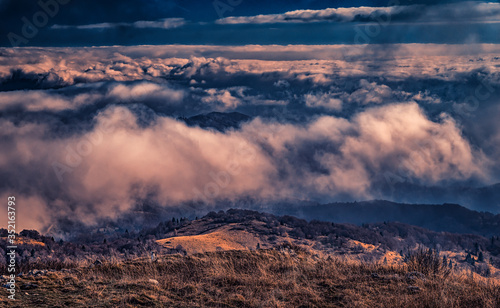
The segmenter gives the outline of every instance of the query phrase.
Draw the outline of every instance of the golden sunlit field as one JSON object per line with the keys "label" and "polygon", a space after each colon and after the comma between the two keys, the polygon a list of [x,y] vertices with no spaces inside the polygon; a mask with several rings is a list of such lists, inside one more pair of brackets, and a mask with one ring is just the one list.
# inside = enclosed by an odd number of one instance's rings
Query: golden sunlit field
{"label": "golden sunlit field", "polygon": [[238,250],[255,248],[259,241],[258,237],[255,235],[243,230],[230,230],[235,224],[231,224],[220,228],[216,231],[200,235],[173,237],[157,241],[161,245],[167,248],[174,249],[180,245],[188,253],[196,253],[209,252],[225,250]]}

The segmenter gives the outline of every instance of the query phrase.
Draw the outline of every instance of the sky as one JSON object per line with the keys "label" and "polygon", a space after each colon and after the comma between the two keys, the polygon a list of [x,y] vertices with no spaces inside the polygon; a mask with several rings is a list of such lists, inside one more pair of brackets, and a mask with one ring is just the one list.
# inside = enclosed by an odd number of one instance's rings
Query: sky
{"label": "sky", "polygon": [[[500,6],[499,2],[461,1],[237,1],[50,1],[0,0],[0,198],[15,194],[22,204],[20,226],[47,230],[67,220],[90,225],[137,211],[139,205],[148,204],[164,208],[197,203],[208,211],[221,203],[327,202],[381,199],[413,203],[457,202],[471,209],[500,213],[498,184],[500,180],[500,104],[500,53],[499,36]],[[187,125],[181,118],[214,112],[238,112],[251,117],[239,127],[221,130]]]}
{"label": "sky", "polygon": [[175,44],[245,45],[250,44],[348,44],[365,43],[366,36],[358,39],[360,29],[370,22],[375,22],[380,25],[383,31],[372,28],[374,36],[368,36],[369,43],[498,43],[500,8],[498,2],[462,1],[412,1],[404,0],[376,1],[258,1],[232,0],[199,1],[145,0],[108,1],[46,0],[1,0],[0,5],[0,46],[100,46],[104,45]]}

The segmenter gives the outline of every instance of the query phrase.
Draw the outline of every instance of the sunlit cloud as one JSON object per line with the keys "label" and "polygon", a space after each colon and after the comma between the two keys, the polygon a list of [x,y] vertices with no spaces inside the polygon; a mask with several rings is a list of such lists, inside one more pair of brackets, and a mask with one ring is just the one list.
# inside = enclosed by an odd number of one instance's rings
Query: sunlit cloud
{"label": "sunlit cloud", "polygon": [[460,2],[448,4],[442,4],[438,3],[429,6],[423,5],[411,5],[409,6],[401,5],[386,7],[352,7],[330,8],[315,10],[298,10],[286,12],[282,14],[274,14],[250,16],[234,16],[218,19],[215,23],[222,24],[262,24],[295,23],[336,22],[342,23],[351,22],[373,22],[387,24],[392,22],[425,23],[478,22],[483,23],[500,22],[500,4],[496,3],[472,2]]}

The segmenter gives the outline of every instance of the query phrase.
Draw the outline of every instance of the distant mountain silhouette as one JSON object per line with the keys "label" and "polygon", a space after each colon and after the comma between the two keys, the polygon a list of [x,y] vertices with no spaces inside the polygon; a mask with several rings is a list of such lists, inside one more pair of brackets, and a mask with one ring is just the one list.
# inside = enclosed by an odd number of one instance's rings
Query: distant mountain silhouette
{"label": "distant mountain silhouette", "polygon": [[314,219],[339,223],[350,223],[359,225],[367,223],[392,222],[398,222],[421,227],[439,232],[443,231],[457,233],[467,233],[485,236],[496,236],[500,235],[500,214],[496,215],[488,212],[479,212],[471,210],[456,204],[444,204],[440,205],[430,204],[409,204],[395,203],[387,201],[376,200],[374,201],[343,203],[336,203],[317,205],[310,205],[291,207],[281,210],[286,213],[310,220]]}
{"label": "distant mountain silhouette", "polygon": [[387,190],[381,189],[384,196],[391,196],[391,200],[397,200],[397,202],[411,203],[415,204],[420,203],[433,203],[437,204],[446,203],[454,203],[462,205],[470,209],[481,211],[488,211],[494,213],[500,213],[500,183],[493,185],[481,187],[472,187],[462,186],[446,187],[432,186],[428,187],[410,183],[395,183],[391,189]]}
{"label": "distant mountain silhouette", "polygon": [[202,128],[213,128],[219,131],[224,131],[228,129],[232,129],[239,128],[241,124],[251,119],[252,118],[242,113],[236,112],[227,113],[215,112],[210,113],[197,115],[189,118],[179,118],[182,120],[189,126],[198,126]]}

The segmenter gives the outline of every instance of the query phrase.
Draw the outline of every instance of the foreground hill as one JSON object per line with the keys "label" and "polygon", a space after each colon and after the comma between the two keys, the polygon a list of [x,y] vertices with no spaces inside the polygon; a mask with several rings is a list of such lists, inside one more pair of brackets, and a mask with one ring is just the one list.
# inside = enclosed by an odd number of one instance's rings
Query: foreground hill
{"label": "foreground hill", "polygon": [[[8,307],[236,307],[416,307],[472,307],[491,308],[500,307],[500,288],[498,284],[484,281],[477,277],[453,273],[449,275],[441,272],[424,274],[414,272],[407,266],[395,266],[347,261],[339,258],[318,256],[293,245],[283,245],[272,249],[249,251],[232,251],[198,254],[191,256],[172,255],[160,257],[155,263],[143,258],[122,262],[108,262],[93,266],[80,266],[70,270],[25,274],[19,278],[18,283],[22,291],[18,293],[18,300]],[[0,291],[2,300],[6,298],[5,289]],[[4,300],[0,303],[5,307],[8,303]]]}
{"label": "foreground hill", "polygon": [[[64,241],[41,235],[34,230],[24,230],[19,234],[18,249],[18,301],[8,306],[6,302],[0,302],[0,306],[17,307],[500,307],[500,240],[496,237],[486,238],[478,235],[437,232],[414,226],[393,222],[364,224],[360,226],[349,224],[305,220],[290,216],[278,216],[246,210],[229,210],[210,213],[199,219],[194,220],[173,218],[141,232],[89,233],[83,234],[71,241]],[[5,246],[7,230],[0,230],[0,248]],[[5,258],[0,264],[0,271],[6,272]],[[5,285],[8,280],[0,275],[0,284]]]}
{"label": "foreground hill", "polygon": [[403,264],[406,254],[420,247],[439,250],[448,261],[450,266],[462,271],[472,271],[487,277],[500,278],[500,241],[496,236],[489,239],[476,235],[438,232],[400,223],[381,223],[357,225],[302,220],[291,216],[278,216],[246,210],[229,210],[225,212],[213,212],[200,219],[172,228],[172,224],[160,224],[157,228],[149,230],[147,234],[155,234],[156,238],[163,237],[156,241],[171,253],[179,252],[187,254],[228,250],[254,250],[258,248],[270,248],[287,243],[292,243],[320,255],[341,255],[357,260],[369,262],[384,262],[392,264]]}
{"label": "foreground hill", "polygon": [[[21,231],[18,250],[20,271],[26,272],[32,269],[57,269],[74,266],[83,260],[106,260],[110,261],[127,260],[156,253],[159,255],[180,253],[187,254],[235,250],[269,249],[285,243],[291,243],[319,255],[344,256],[354,260],[369,262],[384,262],[401,265],[409,252],[419,248],[438,250],[449,262],[449,267],[462,271],[471,271],[486,277],[500,278],[500,239],[497,235],[486,238],[480,235],[439,232],[397,222],[369,223],[358,225],[317,221],[308,221],[291,216],[279,216],[247,210],[230,210],[210,213],[200,219],[192,220],[181,218],[162,222],[155,227],[138,232],[118,231],[110,234],[106,231],[94,233],[84,233],[69,242],[44,236],[35,231]],[[0,230],[0,270],[6,271],[5,251],[7,230]]]}

